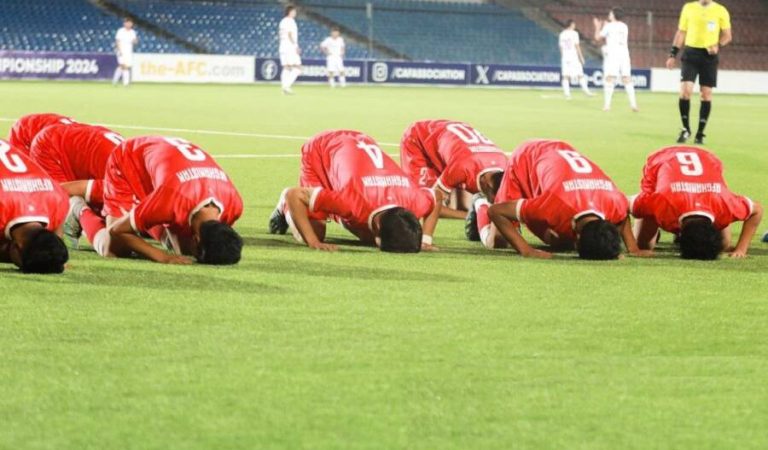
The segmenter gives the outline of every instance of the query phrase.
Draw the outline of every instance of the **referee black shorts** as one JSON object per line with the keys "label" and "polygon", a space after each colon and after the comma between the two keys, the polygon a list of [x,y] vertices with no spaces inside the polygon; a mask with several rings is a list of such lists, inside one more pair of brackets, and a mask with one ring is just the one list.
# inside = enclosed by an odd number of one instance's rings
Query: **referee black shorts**
{"label": "referee black shorts", "polygon": [[713,87],[717,87],[717,80],[719,59],[719,55],[710,55],[707,50],[703,48],[685,47],[682,56],[682,74],[681,81],[686,82],[695,82],[698,76],[700,86]]}

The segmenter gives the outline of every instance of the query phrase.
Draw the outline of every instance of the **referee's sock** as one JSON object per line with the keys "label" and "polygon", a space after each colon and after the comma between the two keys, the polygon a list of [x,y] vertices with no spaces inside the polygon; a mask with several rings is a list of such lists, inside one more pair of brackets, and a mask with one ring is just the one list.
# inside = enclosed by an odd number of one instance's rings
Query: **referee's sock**
{"label": "referee's sock", "polygon": [[680,98],[679,101],[679,107],[680,115],[683,127],[690,133],[690,106],[691,104],[690,99],[686,99]]}
{"label": "referee's sock", "polygon": [[697,137],[701,137],[704,136],[704,131],[706,127],[710,114],[712,105],[712,101],[701,101],[699,123],[697,133]]}

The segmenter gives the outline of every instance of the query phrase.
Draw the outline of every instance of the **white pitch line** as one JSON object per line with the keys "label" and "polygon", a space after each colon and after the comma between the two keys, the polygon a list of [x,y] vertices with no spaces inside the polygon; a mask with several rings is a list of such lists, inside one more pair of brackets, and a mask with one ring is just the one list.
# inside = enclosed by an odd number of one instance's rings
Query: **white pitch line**
{"label": "white pitch line", "polygon": [[[216,159],[267,159],[290,158],[298,158],[302,156],[299,154],[222,154],[218,155],[211,155]],[[387,154],[393,158],[399,158],[399,154]]]}
{"label": "white pitch line", "polygon": [[[155,127],[132,125],[117,124],[95,123],[97,125],[112,128],[118,128],[136,130],[142,130],[199,134],[258,138],[306,141],[311,137],[274,134],[269,134],[245,132],[240,132],[213,130],[207,130],[180,128],[162,127]],[[18,119],[6,118],[0,117],[0,122],[14,122]],[[398,147],[400,144],[392,143],[383,143],[378,143],[383,146]]]}

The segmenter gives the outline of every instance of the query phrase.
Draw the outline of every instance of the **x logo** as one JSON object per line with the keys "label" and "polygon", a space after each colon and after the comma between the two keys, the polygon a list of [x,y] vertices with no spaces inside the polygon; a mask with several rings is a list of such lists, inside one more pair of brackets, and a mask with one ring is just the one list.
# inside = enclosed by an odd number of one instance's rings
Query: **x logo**
{"label": "x logo", "polygon": [[476,80],[476,84],[490,84],[488,77],[488,73],[490,69],[490,66],[476,65],[477,76]]}

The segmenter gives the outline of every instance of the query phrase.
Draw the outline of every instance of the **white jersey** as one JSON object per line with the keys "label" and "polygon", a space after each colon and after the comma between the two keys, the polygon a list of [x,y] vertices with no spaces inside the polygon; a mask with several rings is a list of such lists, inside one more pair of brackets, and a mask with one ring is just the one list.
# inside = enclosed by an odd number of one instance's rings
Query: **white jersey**
{"label": "white jersey", "polygon": [[[294,48],[294,47],[298,46],[298,28],[295,19],[288,17],[284,17],[279,24],[279,37],[280,49]],[[291,40],[290,35],[293,39],[293,43]]]}
{"label": "white jersey", "polygon": [[559,37],[559,46],[561,51],[562,61],[577,61],[579,60],[577,48],[580,42],[579,34],[575,30],[567,29],[562,31]]}
{"label": "white jersey", "polygon": [[343,38],[339,36],[340,37],[334,38],[329,36],[320,44],[321,48],[326,51],[328,57],[336,57],[338,58],[343,57],[345,48],[345,43]]}
{"label": "white jersey", "polygon": [[115,38],[118,52],[123,55],[128,55],[132,54],[134,49],[134,45],[137,40],[137,36],[136,31],[132,29],[120,28],[117,32]]}
{"label": "white jersey", "polygon": [[616,21],[606,23],[600,33],[600,36],[606,40],[606,49],[608,57],[620,57],[628,53],[628,45],[629,31],[628,26],[623,22]]}

